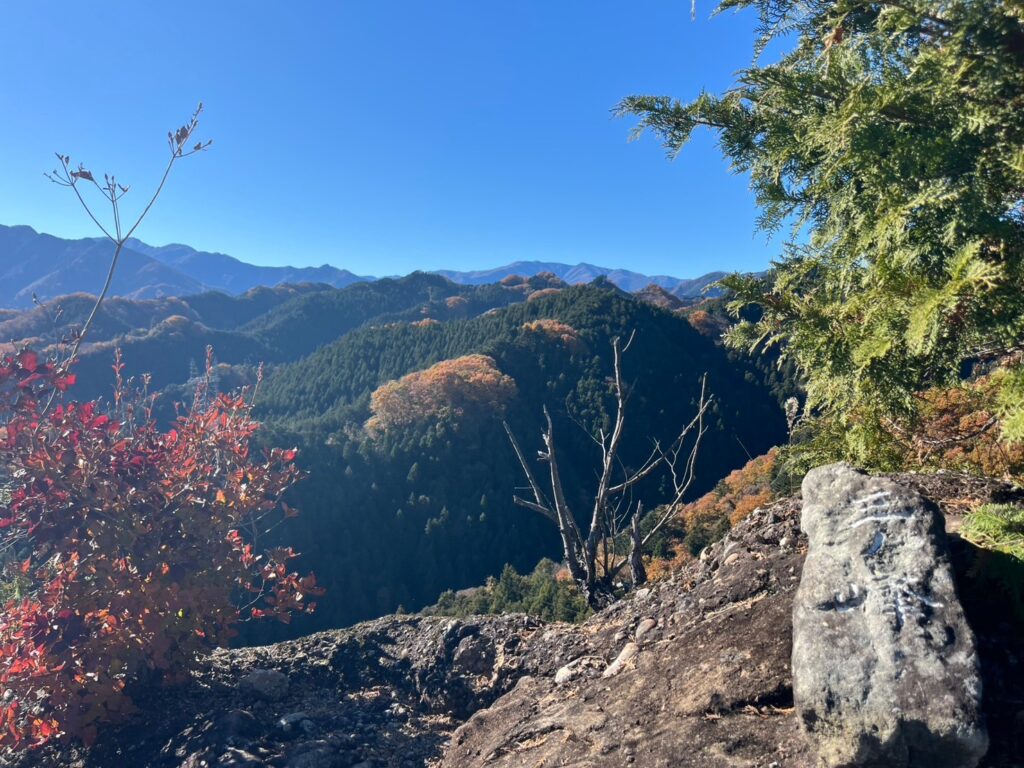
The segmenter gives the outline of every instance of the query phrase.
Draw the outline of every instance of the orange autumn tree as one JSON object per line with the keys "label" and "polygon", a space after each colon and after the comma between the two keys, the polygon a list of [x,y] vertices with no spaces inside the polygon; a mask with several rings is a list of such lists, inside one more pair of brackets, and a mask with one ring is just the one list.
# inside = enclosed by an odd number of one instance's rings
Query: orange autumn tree
{"label": "orange autumn tree", "polygon": [[514,380],[500,371],[491,357],[478,353],[438,362],[429,368],[411,373],[399,379],[385,383],[372,393],[370,406],[372,414],[366,425],[368,432],[379,433],[432,419],[457,418],[467,414],[501,414],[510,400],[515,397],[517,389]]}
{"label": "orange autumn tree", "polygon": [[522,325],[522,330],[528,333],[533,333],[560,344],[573,352],[578,352],[586,350],[586,345],[581,338],[577,329],[558,320],[544,318],[527,322]]}
{"label": "orange autumn tree", "polygon": [[561,288],[551,287],[547,287],[531,292],[527,297],[527,302],[533,302],[543,298],[555,295],[561,292]]}
{"label": "orange autumn tree", "polygon": [[662,578],[678,569],[707,545],[719,539],[733,526],[739,523],[757,508],[774,501],[778,496],[772,488],[772,482],[779,459],[779,450],[773,447],[765,454],[752,459],[742,467],[733,471],[716,485],[714,489],[693,502],[678,507],[668,531],[669,557],[652,558],[647,568],[652,579]]}
{"label": "orange autumn tree", "polygon": [[1024,480],[1024,442],[1005,440],[1000,400],[1012,376],[1010,365],[1020,365],[1020,355],[1015,355],[1016,360],[1001,361],[992,371],[946,387],[935,387],[914,394],[917,419],[908,423],[888,422],[882,445],[885,450],[896,456],[907,469],[924,470],[949,469],[999,478],[1019,484]]}

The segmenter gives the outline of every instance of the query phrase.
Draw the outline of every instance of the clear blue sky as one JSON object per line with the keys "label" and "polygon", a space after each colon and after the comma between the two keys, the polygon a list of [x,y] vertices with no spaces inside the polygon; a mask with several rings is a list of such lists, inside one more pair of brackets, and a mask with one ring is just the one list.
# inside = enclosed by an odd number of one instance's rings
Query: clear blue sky
{"label": "clear blue sky", "polygon": [[5,4],[0,66],[0,224],[24,224],[68,238],[96,234],[68,193],[43,180],[57,149],[136,186],[124,204],[133,211],[163,168],[166,130],[180,124],[200,98],[206,105],[201,134],[214,140],[211,152],[183,161],[138,236],[154,245],[181,242],[263,264],[332,264],[368,274],[396,274],[418,269],[493,267],[517,259],[580,261],[687,277],[715,269],[762,269],[778,249],[754,228],[756,214],[745,178],[732,175],[708,134],[701,135],[677,161],[668,161],[654,137],[629,143],[630,121],[611,119],[610,110],[621,97],[634,93],[663,93],[684,97],[729,86],[733,73],[750,62],[753,20],[749,15],[709,17],[713,6],[701,0],[693,23],[688,0],[505,0],[324,2],[22,2]]}

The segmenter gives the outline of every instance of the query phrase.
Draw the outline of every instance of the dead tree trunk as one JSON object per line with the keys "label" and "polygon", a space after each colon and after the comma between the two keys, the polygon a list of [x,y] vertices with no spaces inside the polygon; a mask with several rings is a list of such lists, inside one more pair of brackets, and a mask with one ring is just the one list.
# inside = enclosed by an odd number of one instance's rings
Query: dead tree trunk
{"label": "dead tree trunk", "polygon": [[[706,377],[703,383],[696,414],[666,450],[656,440],[648,458],[636,472],[624,472],[618,455],[626,422],[628,395],[623,382],[621,360],[633,341],[632,336],[623,348],[618,338],[613,340],[614,368],[615,420],[610,434],[602,430],[594,437],[602,452],[600,471],[588,528],[585,537],[567,503],[558,463],[551,413],[544,407],[545,429],[542,434],[544,449],[538,452],[538,460],[548,465],[550,500],[537,479],[509,424],[504,426],[527,481],[533,500],[516,495],[512,498],[516,504],[535,511],[552,521],[559,530],[566,562],[572,577],[591,606],[598,609],[614,598],[614,578],[628,562],[634,585],[643,584],[647,578],[642,559],[643,548],[654,534],[671,518],[695,477],[695,463],[701,439],[706,431],[704,416],[712,401],[706,393]],[[658,470],[667,471],[672,480],[674,496],[652,528],[642,537],[640,530],[641,505],[632,502],[627,492]],[[606,555],[614,541],[628,531],[630,542],[630,556],[617,562],[599,561],[598,554],[603,542]],[[624,474],[616,481],[616,472]]]}
{"label": "dead tree trunk", "polygon": [[647,575],[642,556],[643,545],[639,527],[639,523],[642,512],[639,506],[637,512],[630,521],[630,550],[628,559],[632,583],[636,587],[646,583]]}

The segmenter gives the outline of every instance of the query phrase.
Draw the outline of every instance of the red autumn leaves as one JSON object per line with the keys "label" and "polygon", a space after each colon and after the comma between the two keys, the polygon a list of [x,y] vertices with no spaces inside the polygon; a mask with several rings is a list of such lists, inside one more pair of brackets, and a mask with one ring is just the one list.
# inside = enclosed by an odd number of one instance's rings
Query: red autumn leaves
{"label": "red autumn leaves", "polygon": [[7,472],[9,503],[0,509],[0,550],[5,569],[0,577],[10,595],[0,620],[0,746],[37,746],[61,735],[92,741],[100,724],[117,720],[134,710],[124,688],[144,669],[159,670],[165,683],[181,679],[199,651],[228,641],[239,618],[267,616],[287,622],[293,613],[315,610],[315,598],[322,593],[313,576],[301,576],[288,566],[297,553],[287,548],[267,548],[264,538],[276,521],[295,513],[280,497],[300,476],[294,450],[255,451],[251,443],[258,426],[244,397],[223,396],[179,419],[174,430],[163,432],[151,422],[109,415],[96,403],[54,403],[53,393],[65,391],[75,380],[28,349],[0,360],[0,447]]}

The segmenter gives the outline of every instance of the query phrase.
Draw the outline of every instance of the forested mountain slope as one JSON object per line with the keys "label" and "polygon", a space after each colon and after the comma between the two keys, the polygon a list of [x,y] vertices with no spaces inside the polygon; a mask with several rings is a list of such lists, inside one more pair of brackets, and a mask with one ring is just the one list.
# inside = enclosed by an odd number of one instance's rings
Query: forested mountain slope
{"label": "forested mountain slope", "polygon": [[[413,609],[433,601],[441,590],[476,585],[508,563],[525,572],[544,556],[562,557],[558,537],[549,520],[512,505],[513,492],[522,482],[501,420],[505,418],[530,454],[540,445],[542,406],[553,414],[569,502],[578,515],[585,515],[600,454],[590,435],[609,424],[612,337],[636,337],[623,363],[630,386],[629,421],[621,455],[626,464],[640,465],[656,439],[666,444],[693,415],[704,373],[716,401],[699,460],[696,493],[709,489],[725,474],[784,438],[786,426],[777,402],[750,363],[730,358],[722,348],[693,329],[685,319],[635,300],[608,285],[575,287],[479,317],[436,324],[393,323],[362,328],[273,373],[262,389],[257,413],[265,420],[267,442],[300,445],[300,462],[310,476],[295,489],[293,503],[302,510],[301,525],[290,526],[288,538],[332,591],[314,618],[298,620],[302,631],[343,624],[403,607]],[[373,391],[387,382],[443,361],[486,354],[500,373],[514,381],[515,395],[491,409],[458,408],[412,416],[390,430],[367,429]],[[651,481],[636,490],[649,508],[666,498],[666,489]],[[412,397],[406,404],[411,411],[424,406]],[[442,372],[436,374],[436,387],[446,387]]]}
{"label": "forested mountain slope", "polygon": [[[186,383],[196,364],[201,368],[207,343],[213,346],[218,363],[236,367],[231,383],[253,383],[256,367],[294,360],[366,323],[464,317],[523,300],[536,289],[551,287],[550,280],[540,279],[504,286],[459,286],[439,276],[415,273],[407,277],[355,284],[342,290],[318,283],[254,289],[236,297],[213,291],[186,297],[143,300],[113,298],[103,303],[77,364],[79,397],[107,396],[111,393],[114,347],[122,349],[126,377],[150,374],[155,391]],[[85,321],[95,299],[85,294],[72,294],[0,320],[0,341],[23,343],[27,340],[40,347],[66,342]],[[177,389],[175,396],[188,398],[186,391]]]}
{"label": "forested mountain slope", "polygon": [[[636,337],[623,362],[630,393],[623,461],[634,466],[649,454],[654,440],[669,441],[693,414],[703,374],[716,401],[700,456],[694,494],[708,489],[727,473],[785,437],[773,368],[725,350],[714,337],[696,330],[688,317],[640,301],[605,280],[572,288],[553,275],[507,279],[500,284],[460,285],[432,273],[336,288],[313,284],[255,289],[237,297],[211,292],[191,296],[145,300],[112,299],[104,303],[77,365],[76,398],[111,397],[115,348],[121,350],[124,377],[138,382],[147,374],[158,420],[169,425],[177,402],[191,402],[208,344],[215,354],[214,385],[220,392],[255,383],[259,364],[266,366],[256,405],[265,444],[299,446],[299,463],[309,476],[294,489],[290,501],[302,514],[273,533],[302,552],[302,568],[315,571],[329,591],[315,617],[258,637],[294,636],[314,628],[339,626],[404,607],[414,609],[434,602],[442,591],[477,585],[509,563],[526,573],[543,557],[562,558],[557,531],[536,513],[513,507],[512,496],[521,479],[501,419],[506,419],[530,454],[538,447],[543,406],[554,416],[570,503],[584,517],[599,453],[590,435],[607,423],[610,405],[611,339]],[[34,339],[37,348],[66,342],[91,310],[92,298],[79,293],[0,320],[0,336],[13,340]],[[391,414],[371,410],[372,393],[418,371],[419,400],[398,388]],[[648,509],[666,500],[667,490],[652,481],[636,489]]]}

